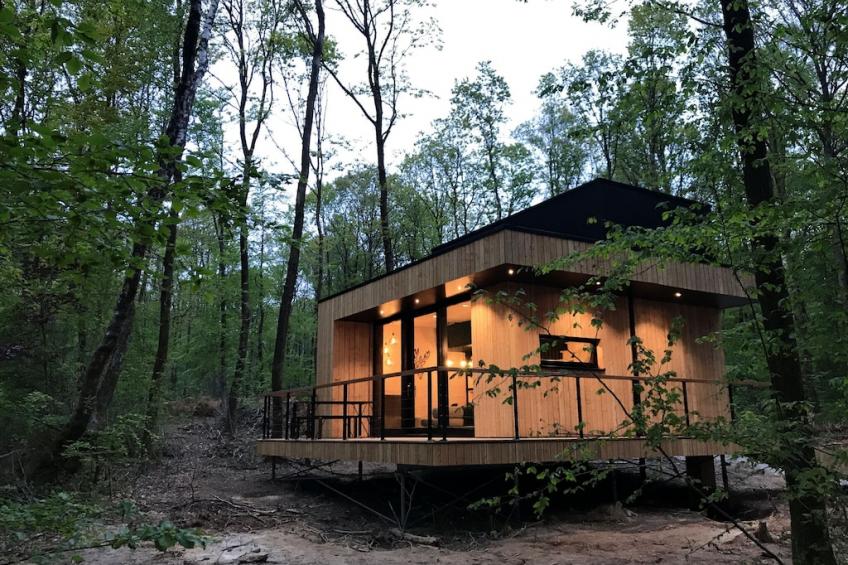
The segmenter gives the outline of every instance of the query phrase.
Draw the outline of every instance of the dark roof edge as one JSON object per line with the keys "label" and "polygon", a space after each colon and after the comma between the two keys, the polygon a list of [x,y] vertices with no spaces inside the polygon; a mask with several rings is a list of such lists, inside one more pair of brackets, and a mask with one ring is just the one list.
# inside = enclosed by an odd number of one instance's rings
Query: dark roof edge
{"label": "dark roof edge", "polygon": [[709,205],[698,201],[600,177],[598,177],[492,223],[472,231],[459,237],[434,247],[428,255],[404,265],[390,272],[381,274],[319,299],[318,303],[332,299],[417,265],[452,250],[469,244],[478,240],[506,229],[519,232],[532,233],[558,238],[593,243],[594,239],[571,234],[532,229],[525,226],[515,226],[509,224],[523,214],[538,207],[563,198],[575,192],[587,190],[599,183],[610,183],[622,188],[643,193],[647,193],[654,197],[659,196],[668,201],[677,203],[682,206],[701,205],[709,209]]}

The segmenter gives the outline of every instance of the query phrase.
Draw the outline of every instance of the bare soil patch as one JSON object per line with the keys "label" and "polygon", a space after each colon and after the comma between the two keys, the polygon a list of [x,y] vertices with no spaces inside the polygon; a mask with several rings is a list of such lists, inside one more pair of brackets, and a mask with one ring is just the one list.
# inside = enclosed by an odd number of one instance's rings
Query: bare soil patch
{"label": "bare soil patch", "polygon": [[[398,511],[398,485],[393,466],[365,465],[361,481],[356,463],[289,462],[277,465],[277,481],[271,480],[271,464],[254,456],[252,442],[257,430],[246,429],[235,440],[225,437],[214,418],[195,417],[191,422],[171,426],[165,440],[162,458],[142,466],[120,493],[133,500],[149,521],[168,519],[181,526],[200,528],[210,537],[206,547],[160,553],[151,548],[89,550],[81,554],[87,563],[184,565],[236,563],[337,564],[402,564],[437,563],[470,565],[484,563],[514,564],[687,563],[771,563],[756,546],[728,524],[687,508],[687,493],[680,481],[660,481],[649,486],[635,503],[620,504],[639,479],[633,469],[624,468],[617,478],[618,505],[608,484],[581,495],[555,500],[551,511],[539,522],[526,507],[499,512],[467,509],[467,501],[507,490],[502,470],[475,470],[458,473],[421,473],[428,485],[417,485],[407,538],[390,533],[391,524],[339,494],[348,495],[389,517]],[[771,470],[735,460],[729,467],[732,494],[727,507],[753,532],[762,521],[773,540],[767,547],[789,563],[788,514],[781,496],[783,479]],[[443,508],[453,497],[472,490],[474,494],[457,504]],[[663,477],[657,467],[649,475]]]}

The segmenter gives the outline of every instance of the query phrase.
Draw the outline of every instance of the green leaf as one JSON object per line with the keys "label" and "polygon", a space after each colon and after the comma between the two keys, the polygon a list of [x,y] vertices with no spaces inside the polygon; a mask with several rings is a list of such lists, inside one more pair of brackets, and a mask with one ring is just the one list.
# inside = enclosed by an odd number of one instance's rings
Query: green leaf
{"label": "green leaf", "polygon": [[64,64],[69,74],[75,75],[82,69],[83,65],[81,60],[75,55],[74,55]]}

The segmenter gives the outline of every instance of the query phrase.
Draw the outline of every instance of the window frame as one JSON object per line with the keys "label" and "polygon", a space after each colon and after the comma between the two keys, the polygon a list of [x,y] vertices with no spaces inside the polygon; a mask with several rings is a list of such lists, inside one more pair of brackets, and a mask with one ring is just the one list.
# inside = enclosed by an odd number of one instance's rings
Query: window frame
{"label": "window frame", "polygon": [[[540,367],[546,369],[569,369],[592,370],[602,371],[603,369],[599,366],[598,351],[600,339],[587,337],[545,334],[543,333],[539,335],[540,357]],[[544,359],[541,349],[547,341],[549,343],[552,341],[561,342],[564,346],[570,348],[570,344],[575,343],[592,345],[591,357],[589,362],[577,361],[570,361],[554,359]]]}

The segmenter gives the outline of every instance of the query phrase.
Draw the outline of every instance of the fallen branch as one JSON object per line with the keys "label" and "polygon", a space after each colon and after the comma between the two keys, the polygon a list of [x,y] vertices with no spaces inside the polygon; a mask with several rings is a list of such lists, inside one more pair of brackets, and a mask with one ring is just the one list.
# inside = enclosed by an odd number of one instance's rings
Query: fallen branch
{"label": "fallen branch", "polygon": [[438,541],[438,538],[431,536],[421,536],[402,531],[397,528],[389,528],[389,533],[397,538],[402,540],[425,545],[437,545]]}

